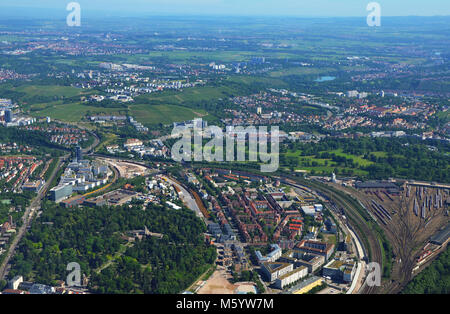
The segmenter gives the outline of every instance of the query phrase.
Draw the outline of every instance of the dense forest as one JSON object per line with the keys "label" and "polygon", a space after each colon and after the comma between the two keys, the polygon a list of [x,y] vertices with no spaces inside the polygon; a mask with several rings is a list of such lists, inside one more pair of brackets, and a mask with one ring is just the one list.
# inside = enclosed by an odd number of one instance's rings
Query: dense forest
{"label": "dense forest", "polygon": [[450,248],[447,248],[435,261],[412,280],[405,288],[402,292],[404,294],[450,294]]}
{"label": "dense forest", "polygon": [[[176,211],[152,204],[144,210],[139,206],[130,206],[67,209],[49,202],[44,205],[42,214],[33,225],[30,231],[21,243],[14,258],[10,277],[19,274],[23,275],[25,279],[48,284],[54,284],[56,280],[64,280],[68,274],[66,267],[69,262],[76,262],[80,264],[82,271],[89,279],[89,289],[98,293],[177,293],[185,289],[215,261],[216,255],[215,249],[206,245],[202,235],[206,230],[202,221],[191,211],[187,209]],[[147,237],[135,242],[127,240],[128,231],[144,229],[144,225],[152,232],[164,234],[163,239]]]}

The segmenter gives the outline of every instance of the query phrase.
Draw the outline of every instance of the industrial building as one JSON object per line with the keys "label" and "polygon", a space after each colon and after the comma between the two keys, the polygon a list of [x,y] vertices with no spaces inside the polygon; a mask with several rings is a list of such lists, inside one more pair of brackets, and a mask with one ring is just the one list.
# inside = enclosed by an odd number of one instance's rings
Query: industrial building
{"label": "industrial building", "polygon": [[125,189],[119,189],[121,190],[116,190],[108,193],[103,196],[103,197],[108,204],[114,206],[119,206],[127,203],[137,196],[137,193],[133,191],[123,190]]}
{"label": "industrial building", "polygon": [[447,224],[447,225],[444,229],[440,231],[431,238],[430,241],[431,243],[436,245],[443,246],[447,244],[449,240],[450,236],[450,224]]}
{"label": "industrial building", "polygon": [[319,213],[321,213],[323,209],[323,205],[321,204],[313,204],[315,205],[307,206],[301,206],[302,211],[305,215],[310,216],[314,216]]}
{"label": "industrial building", "polygon": [[85,202],[85,197],[83,196],[78,195],[73,197],[62,201],[60,204],[67,208],[77,207],[81,205]]}
{"label": "industrial building", "polygon": [[368,181],[364,182],[356,182],[354,186],[358,189],[383,189],[398,193],[399,189],[399,187],[395,184],[391,182],[375,181]]}
{"label": "industrial building", "polygon": [[106,200],[102,197],[104,196],[100,196],[98,197],[97,197],[85,200],[83,204],[83,205],[91,207],[98,207],[106,205]]}

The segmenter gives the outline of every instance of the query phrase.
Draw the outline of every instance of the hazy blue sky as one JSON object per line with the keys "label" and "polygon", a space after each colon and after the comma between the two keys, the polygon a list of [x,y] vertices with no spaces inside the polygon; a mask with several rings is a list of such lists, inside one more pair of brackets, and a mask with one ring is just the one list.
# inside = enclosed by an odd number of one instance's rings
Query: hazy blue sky
{"label": "hazy blue sky", "polygon": [[[367,16],[366,6],[372,0],[78,0],[83,11],[88,14],[97,11],[101,11],[108,15],[112,14],[129,15],[185,14],[192,15],[214,14],[227,15],[280,15],[303,16]],[[383,16],[434,15],[450,15],[450,0],[377,0],[381,4]],[[30,12],[30,8],[52,9],[63,10],[71,0],[0,0],[0,11],[11,12],[11,7],[17,7],[13,15],[20,15],[20,11]]]}

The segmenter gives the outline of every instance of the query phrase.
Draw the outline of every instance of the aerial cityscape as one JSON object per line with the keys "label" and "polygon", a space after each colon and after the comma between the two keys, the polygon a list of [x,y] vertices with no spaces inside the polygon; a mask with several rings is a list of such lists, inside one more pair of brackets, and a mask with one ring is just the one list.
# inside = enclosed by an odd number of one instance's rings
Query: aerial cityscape
{"label": "aerial cityscape", "polygon": [[176,309],[233,309],[233,299],[210,305],[205,295],[259,295],[262,309],[277,308],[276,297],[305,294],[450,294],[450,206],[450,8],[447,3],[436,11],[437,1],[431,0],[427,7],[414,0],[403,13],[398,1],[363,2],[356,10],[345,0],[340,7],[319,8],[326,0],[297,11],[295,1],[250,1],[239,8],[237,1],[169,1],[153,13],[150,7],[159,1],[133,1],[136,7],[112,0],[104,13],[100,11],[109,1],[21,1],[17,5],[1,3],[0,24],[0,294],[177,294]]}

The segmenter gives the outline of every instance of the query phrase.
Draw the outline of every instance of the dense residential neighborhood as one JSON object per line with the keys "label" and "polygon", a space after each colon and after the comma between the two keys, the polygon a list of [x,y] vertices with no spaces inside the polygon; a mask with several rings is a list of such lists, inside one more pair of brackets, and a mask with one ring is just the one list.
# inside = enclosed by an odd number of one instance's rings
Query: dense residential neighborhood
{"label": "dense residential neighborhood", "polygon": [[[440,4],[439,15],[429,13],[436,1],[408,8],[415,13],[393,12],[394,0],[388,5],[375,2],[349,7],[350,0],[326,4],[316,1],[326,11],[311,13],[312,6],[285,0],[241,3],[230,1],[177,1],[155,6],[156,1],[122,3],[112,0],[100,10],[93,10],[98,2],[57,4],[32,3],[39,13],[15,5],[0,5],[0,294],[147,294],[153,305],[152,295],[171,294],[167,305],[178,310],[251,310],[251,303],[258,299],[267,310],[298,309],[299,294],[449,294],[450,117],[448,5]],[[167,15],[157,13],[168,7]]]}

